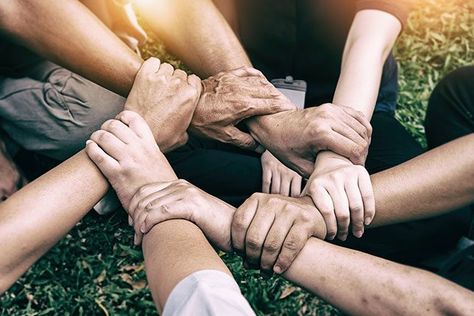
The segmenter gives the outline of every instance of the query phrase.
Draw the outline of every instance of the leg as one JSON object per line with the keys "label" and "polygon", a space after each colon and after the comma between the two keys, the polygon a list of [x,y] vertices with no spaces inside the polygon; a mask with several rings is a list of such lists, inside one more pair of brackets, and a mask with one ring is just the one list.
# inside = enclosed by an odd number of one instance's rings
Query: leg
{"label": "leg", "polygon": [[464,67],[451,73],[440,82],[431,96],[427,112],[425,126],[427,139],[429,147],[433,148],[452,140],[474,132],[474,66]]}
{"label": "leg", "polygon": [[58,160],[65,160],[82,148],[84,143],[93,131],[97,130],[104,121],[113,117],[122,110],[125,99],[65,69],[48,62],[43,62],[28,70],[28,77],[18,79],[12,78],[2,78],[0,85],[0,120],[2,127],[12,139],[27,150],[31,150]]}

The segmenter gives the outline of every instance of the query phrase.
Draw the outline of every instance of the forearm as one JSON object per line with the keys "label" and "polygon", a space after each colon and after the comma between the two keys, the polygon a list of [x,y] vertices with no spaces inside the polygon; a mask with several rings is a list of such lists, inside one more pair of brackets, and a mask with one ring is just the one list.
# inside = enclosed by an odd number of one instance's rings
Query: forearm
{"label": "forearm", "polygon": [[3,35],[46,58],[79,74],[123,96],[127,96],[132,86],[136,74],[141,66],[142,60],[109,30],[83,5],[78,1],[71,0],[59,1],[28,1],[12,0],[10,1],[2,1],[0,5],[0,28]]}
{"label": "forearm", "polygon": [[161,310],[174,287],[182,280],[189,275],[200,270],[217,270],[232,275],[214,250],[210,245],[201,231],[197,226],[190,222],[182,220],[170,220],[157,225],[145,236],[142,247],[145,259],[145,263],[147,278],[153,298],[157,307]]}
{"label": "forearm", "polygon": [[439,147],[398,166],[376,174],[371,177],[373,185],[376,204],[376,215],[371,225],[377,226],[435,216],[474,202],[474,153],[474,134],[470,134]]}
{"label": "forearm", "polygon": [[151,0],[145,0],[138,3],[138,7],[142,16],[150,27],[164,42],[168,49],[184,62],[193,72],[204,78],[219,72],[231,70],[244,66],[251,66],[251,63],[237,37],[211,0],[197,0],[193,1],[179,0],[167,0],[163,1]]}
{"label": "forearm", "polygon": [[372,115],[378,95],[384,64],[401,30],[401,25],[397,18],[383,11],[371,10],[364,10],[357,13],[352,24],[346,43],[344,50],[339,79],[333,99],[333,104],[348,106],[362,112],[370,119]]}
{"label": "forearm", "polygon": [[0,255],[0,293],[4,292],[13,283],[39,258],[62,238],[98,201],[107,192],[108,184],[100,172],[89,159],[83,150],[71,158],[17,192],[6,201],[0,204],[0,239],[2,243],[2,251]]}
{"label": "forearm", "polygon": [[336,246],[317,239],[311,238],[285,274],[284,277],[306,288],[335,306],[352,315],[374,315],[427,314],[432,315],[461,314],[468,315],[474,312],[474,297],[473,293],[431,273],[405,266],[349,249]]}

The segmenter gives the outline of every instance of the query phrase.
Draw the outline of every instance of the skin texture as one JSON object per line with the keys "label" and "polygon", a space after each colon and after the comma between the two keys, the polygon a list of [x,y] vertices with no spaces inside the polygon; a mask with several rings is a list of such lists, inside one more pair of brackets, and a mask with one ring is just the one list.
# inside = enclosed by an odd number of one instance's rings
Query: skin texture
{"label": "skin texture", "polygon": [[[370,120],[376,103],[384,64],[401,30],[401,24],[397,18],[385,12],[376,10],[364,10],[357,13],[352,24],[346,43],[343,55],[340,75],[332,103],[339,105],[346,105],[364,113],[365,117]],[[349,232],[349,226],[352,225],[352,232],[355,237],[361,237],[364,232],[364,224],[369,224],[375,211],[373,202],[374,198],[367,171],[354,164],[348,156],[332,151],[327,151],[319,155],[315,163],[314,172],[310,178],[305,189],[305,193],[312,197],[314,202],[322,212],[331,238],[337,237],[341,240],[345,240]],[[363,165],[367,156],[362,154],[364,158]]]}
{"label": "skin texture", "polygon": [[[103,196],[107,191],[109,186],[103,175],[85,152],[82,151],[20,190],[0,205],[0,237],[2,241],[2,252],[0,256],[0,293],[4,292],[38,259],[71,229]],[[143,240],[143,248],[148,279],[153,296],[158,308],[163,306],[171,290],[178,282],[191,273],[204,269],[214,269],[230,274],[225,266],[209,245],[200,230],[192,223],[177,220],[154,227]],[[124,201],[133,194],[144,181],[152,181],[146,177],[154,167],[160,171],[157,177],[162,180],[175,180],[176,176],[159,150],[152,135],[144,120],[137,114],[129,111],[121,114],[120,118],[127,131],[134,129],[134,140],[128,144],[124,142],[122,146],[132,154],[122,157],[117,161],[122,168],[125,161],[132,170],[136,171],[130,159],[136,159],[132,151],[137,150],[151,154],[154,158],[144,155],[138,156],[144,163],[135,162],[143,167],[146,162],[153,165],[140,169],[141,177],[130,177],[130,172],[122,174],[115,182],[127,187],[128,191],[115,187]],[[136,105],[137,110],[147,106],[154,106],[146,114],[161,117],[169,110],[170,104],[159,104],[153,99],[161,94],[147,94],[150,98],[144,104]],[[132,88],[142,91],[146,87],[155,91],[156,88],[148,83],[156,81],[153,77],[140,75]],[[159,70],[166,64],[158,64],[155,59],[143,64],[142,70],[152,66],[155,71],[153,76],[162,77]],[[123,133],[123,126],[108,122],[103,126],[115,133]],[[171,78],[162,84],[165,89],[176,84]],[[89,152],[99,149],[90,141],[86,147]],[[182,80],[179,88],[187,89],[189,82]],[[126,107],[133,109],[132,100],[128,100]],[[98,140],[110,140],[110,137],[99,137]],[[159,131],[165,126],[153,126]],[[146,145],[136,139],[146,139]],[[167,122],[166,129],[174,126]],[[187,105],[171,104],[178,107]],[[101,150],[105,150],[110,147],[104,146]],[[171,249],[170,245],[178,245]],[[102,162],[100,158],[96,162]]]}
{"label": "skin texture", "polygon": [[[316,238],[310,238],[288,268],[282,271],[284,277],[306,288],[346,312],[352,314],[368,315],[393,314],[424,314],[433,315],[456,314],[471,314],[474,310],[474,293],[428,272],[398,264],[359,252],[332,245]],[[401,165],[373,176],[376,201],[378,210],[373,226],[438,215],[474,201],[473,165],[474,133],[433,150]],[[146,235],[155,224],[178,218],[187,219],[195,223],[214,244],[227,252],[231,245],[238,250],[244,244],[234,233],[234,223],[240,211],[195,188],[183,180],[150,184],[133,197],[134,226]],[[259,194],[247,201],[241,208],[257,209],[266,204],[271,210],[282,206],[281,211],[298,203],[282,196]],[[299,199],[301,206],[313,207],[307,196]],[[403,178],[407,187],[394,185],[393,178]],[[271,240],[272,226],[264,241]],[[288,234],[282,230],[281,236],[291,236],[291,230]],[[320,226],[324,228],[324,221],[319,219]],[[252,234],[250,223],[247,234]],[[272,248],[263,247],[263,253]],[[439,172],[439,176],[433,177],[434,172]],[[345,286],[340,286],[342,278]],[[282,249],[280,255],[286,250]]]}
{"label": "skin texture", "polygon": [[232,144],[244,149],[255,150],[260,146],[251,135],[240,130],[236,125],[247,118],[257,116],[276,113],[291,110],[295,108],[287,98],[265,79],[262,73],[250,67],[243,67],[233,70],[219,73],[203,81],[203,91],[191,123],[190,131],[196,135],[202,137],[215,139],[221,142]]}
{"label": "skin texture", "polygon": [[[360,182],[367,183],[368,173],[355,165],[363,165],[366,159],[371,136],[370,124],[364,124],[365,129],[358,128],[357,123],[344,120],[344,112],[335,110],[340,106],[346,106],[361,113],[363,117],[360,121],[368,122],[372,115],[378,94],[383,65],[401,29],[401,24],[397,18],[385,12],[376,10],[363,10],[356,14],[345,46],[339,79],[332,105],[324,105],[326,112],[322,115],[316,110],[305,110],[303,115],[297,112],[288,112],[252,118],[246,121],[252,136],[284,164],[307,178],[315,171],[305,192],[316,201],[324,193],[326,202],[323,207],[324,217],[332,238],[346,239],[351,221],[355,221],[352,232],[357,238],[364,234],[364,219],[373,217],[373,192],[370,185],[359,185]],[[235,8],[223,1],[214,1],[224,14],[230,25],[225,23],[211,0],[187,1],[163,1],[143,0],[143,12],[149,15],[149,20],[156,31],[165,40],[165,44],[181,59],[199,73],[215,73],[226,69],[229,64],[244,66],[249,65],[249,60],[230,26],[238,29]],[[167,18],[163,12],[178,12],[187,18],[179,19],[173,13]],[[276,185],[272,192],[276,191],[281,177],[276,176],[270,180]],[[161,6],[159,10],[152,10],[153,6]],[[316,155],[322,151],[327,151],[320,154],[315,164]],[[267,184],[262,189],[269,192]],[[267,174],[263,181],[268,182]]]}
{"label": "skin texture", "polygon": [[[253,138],[286,165],[308,178],[314,168],[315,155],[321,150],[329,149],[347,156],[356,163],[363,163],[369,142],[370,124],[362,114],[355,111],[348,113],[340,107],[324,108],[324,110],[316,110],[292,111],[271,115],[265,115],[250,119],[245,121]],[[250,61],[236,35],[211,0],[186,1],[182,0],[139,0],[138,7],[151,29],[163,40],[168,49],[184,62],[196,73],[202,75],[214,75],[220,72],[238,68],[251,66]],[[269,83],[262,80],[261,84],[253,86],[263,91]],[[230,14],[225,17],[232,20],[232,9],[227,4],[223,6]],[[233,142],[231,137],[227,137],[226,141],[239,145],[242,141]],[[357,120],[362,120],[363,130]],[[207,133],[213,133],[210,128]]]}
{"label": "skin texture", "polygon": [[22,176],[20,171],[13,160],[8,153],[5,145],[2,139],[0,134],[0,193],[0,202],[5,200],[27,183],[25,178]]}
{"label": "skin texture", "polygon": [[[127,96],[143,61],[137,54],[126,45],[80,2],[72,0],[56,1],[13,0],[0,2],[0,34],[12,41],[24,46],[43,57],[125,97]],[[238,63],[228,64],[212,74],[224,71],[230,74],[221,74],[204,82],[204,87],[213,86],[213,82],[218,82],[231,76],[239,77],[228,84],[224,80],[220,84],[220,89],[206,90],[191,125],[197,124],[195,130],[203,132],[205,123],[209,128],[202,135],[252,150],[256,148],[255,141],[247,134],[239,133],[235,126],[239,122],[251,116],[275,113],[291,108],[287,99],[269,85],[263,86],[254,84],[255,80],[262,81],[261,73],[249,68],[251,63]],[[227,92],[234,90],[237,84],[250,93],[240,98],[225,98]],[[150,18],[151,25],[159,10],[151,10],[144,15]],[[104,17],[105,22],[120,28],[120,25],[113,24],[113,18]],[[216,113],[224,114],[224,118],[212,120]],[[87,1],[88,6],[100,6],[100,4]],[[173,17],[181,19],[182,15],[177,12]],[[136,109],[142,115],[146,108]],[[247,66],[246,71],[238,70],[241,66]],[[206,77],[210,74],[198,73]],[[174,32],[169,24],[167,28]],[[168,75],[172,68],[168,67]],[[213,52],[206,52],[207,56]],[[186,97],[186,93],[179,96]],[[65,41],[70,45],[64,45]],[[240,74],[236,76],[235,71]]]}
{"label": "skin texture", "polygon": [[261,156],[262,174],[262,193],[268,193],[279,194],[284,196],[299,197],[301,193],[302,183],[303,179],[299,174],[284,165],[274,156],[269,151],[265,151]]}
{"label": "skin texture", "polygon": [[[163,221],[167,218],[183,218],[193,221],[206,232],[210,224],[220,228],[220,235],[214,232],[212,236],[223,236],[222,229],[226,220],[229,229],[226,240],[214,240],[216,244],[224,245],[230,243],[230,237],[234,248],[249,259],[249,263],[267,270],[272,267],[275,272],[286,271],[311,235],[323,240],[326,235],[326,227],[324,221],[309,197],[303,197],[298,199],[260,193],[255,194],[236,210],[231,220],[228,214],[233,212],[223,204],[217,208],[219,212],[227,215],[219,219],[217,215],[215,198],[203,196],[201,191],[189,190],[188,198],[178,203],[179,197],[170,196],[166,199],[161,199],[161,194],[148,191],[138,193],[134,200],[154,201],[150,203],[142,203],[134,209],[135,227],[140,229],[145,225],[144,233],[156,223]],[[473,166],[474,162],[474,133],[433,150],[398,166],[372,176],[377,212],[370,227],[392,224],[440,215],[470,203],[474,200]],[[197,205],[185,203],[194,199],[199,200],[198,208],[194,209]],[[166,184],[168,192],[173,190],[174,185]],[[163,190],[164,185],[155,185],[158,190]],[[213,200],[211,204],[204,203],[205,199]],[[402,181],[404,186],[396,185]],[[156,197],[151,199],[148,195]]]}

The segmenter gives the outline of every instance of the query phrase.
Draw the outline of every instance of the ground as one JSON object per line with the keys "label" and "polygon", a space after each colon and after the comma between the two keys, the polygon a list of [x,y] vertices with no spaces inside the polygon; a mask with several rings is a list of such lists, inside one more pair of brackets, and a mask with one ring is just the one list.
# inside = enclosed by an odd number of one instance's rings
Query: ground
{"label": "ground", "polygon": [[[56,246],[42,259],[38,262],[6,293],[0,297],[0,315],[151,315],[156,313],[145,279],[141,250],[132,246],[132,230],[128,227],[123,212],[101,217],[91,212]],[[449,71],[474,62],[474,2],[469,0],[420,0],[403,35],[398,41],[395,51],[400,67],[400,105],[396,115],[418,141],[424,144],[423,119],[429,96],[437,82]],[[259,315],[338,315],[339,311],[316,297],[280,278],[263,279],[257,272],[245,271],[238,257],[224,254],[223,259],[228,263],[244,294]],[[145,53],[163,55],[161,48],[153,42],[147,46]]]}

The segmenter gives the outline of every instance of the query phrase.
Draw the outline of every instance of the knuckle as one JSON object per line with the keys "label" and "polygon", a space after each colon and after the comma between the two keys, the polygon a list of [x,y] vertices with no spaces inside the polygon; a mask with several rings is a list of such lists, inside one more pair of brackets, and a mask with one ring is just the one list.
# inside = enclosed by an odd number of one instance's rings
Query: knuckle
{"label": "knuckle", "polygon": [[280,245],[279,244],[276,240],[273,240],[269,242],[264,244],[264,250],[269,253],[273,253],[272,254],[276,252],[280,249]]}
{"label": "knuckle", "polygon": [[246,247],[252,250],[257,250],[261,248],[261,243],[257,236],[248,236],[246,242]]}
{"label": "knuckle", "polygon": [[339,223],[344,223],[344,224],[348,222],[349,222],[349,214],[345,213],[343,214],[337,214],[337,219]]}
{"label": "knuckle", "polygon": [[354,204],[351,208],[351,211],[356,213],[360,213],[363,212],[364,208],[363,209],[363,205],[357,204],[355,206]]}
{"label": "knuckle", "polygon": [[295,251],[299,250],[299,242],[300,240],[295,237],[294,237],[287,240],[284,243],[284,248],[285,248],[291,251]]}

